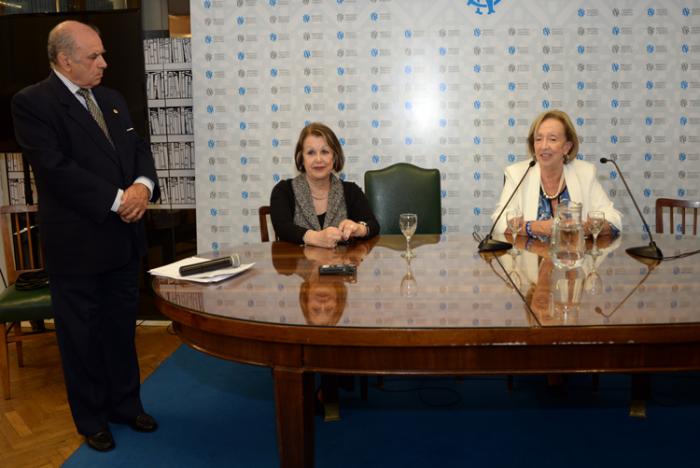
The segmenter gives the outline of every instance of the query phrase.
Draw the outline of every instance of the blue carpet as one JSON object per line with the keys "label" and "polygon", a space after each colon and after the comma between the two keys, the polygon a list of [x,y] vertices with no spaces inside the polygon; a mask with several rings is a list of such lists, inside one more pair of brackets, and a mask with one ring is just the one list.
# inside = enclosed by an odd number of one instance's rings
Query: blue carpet
{"label": "blue carpet", "polygon": [[[649,403],[647,420],[628,417],[629,377],[621,375],[601,376],[598,391],[592,392],[590,376],[570,376],[562,389],[547,388],[544,377],[515,377],[515,389],[508,393],[505,377],[455,378],[387,378],[383,390],[371,387],[368,401],[361,401],[358,392],[342,393],[341,422],[325,423],[316,418],[316,466],[320,468],[371,467],[618,467],[700,466],[696,450],[700,423],[700,373],[653,376],[653,398]],[[160,422],[160,430],[150,434],[135,433],[126,426],[112,425],[117,448],[110,453],[98,453],[83,445],[65,462],[64,467],[278,467],[279,459],[277,454],[272,379],[269,369],[237,364],[214,358],[182,346],[149,377],[141,389],[145,406]]]}

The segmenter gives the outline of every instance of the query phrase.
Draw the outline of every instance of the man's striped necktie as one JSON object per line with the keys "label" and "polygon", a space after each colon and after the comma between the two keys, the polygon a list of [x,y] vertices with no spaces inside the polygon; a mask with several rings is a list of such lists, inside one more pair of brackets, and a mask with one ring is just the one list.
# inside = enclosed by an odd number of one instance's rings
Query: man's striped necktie
{"label": "man's striped necktie", "polygon": [[89,89],[82,88],[77,91],[77,94],[81,95],[85,100],[87,105],[87,109],[98,125],[102,130],[112,146],[114,146],[110,136],[105,122],[104,117],[99,107],[96,103],[92,98],[92,95]]}

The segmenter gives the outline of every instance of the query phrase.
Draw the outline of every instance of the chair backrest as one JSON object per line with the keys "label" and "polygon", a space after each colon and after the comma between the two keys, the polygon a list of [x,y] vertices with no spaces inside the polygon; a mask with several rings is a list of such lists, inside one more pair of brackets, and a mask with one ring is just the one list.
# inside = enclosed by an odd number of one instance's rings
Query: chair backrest
{"label": "chair backrest", "polygon": [[700,208],[700,201],[693,201],[676,199],[662,198],[658,198],[655,205],[656,219],[656,233],[664,233],[663,212],[663,207],[669,207],[669,217],[670,233],[674,233],[676,227],[674,219],[674,211],[678,210],[680,213],[680,221],[679,223],[682,234],[686,234],[686,210],[692,210],[693,214],[693,235],[697,235],[698,221],[698,211]]}
{"label": "chair backrest", "polygon": [[400,213],[415,213],[418,217],[418,222],[416,234],[440,234],[442,229],[441,212],[440,173],[438,169],[424,169],[408,163],[398,163],[382,169],[365,172],[365,192],[371,207],[380,225],[380,234],[400,234],[399,217]]}
{"label": "chair backrest", "polygon": [[[266,206],[261,206],[258,210],[259,221],[261,242],[269,242],[269,235],[268,220],[270,213],[270,206],[264,205]],[[277,236],[275,234],[275,239],[278,240]]]}
{"label": "chair backrest", "polygon": [[44,260],[39,235],[37,205],[11,205],[0,207],[0,229],[2,229],[2,238],[5,257],[8,284],[13,284],[20,273],[30,271],[35,271],[44,268]]}

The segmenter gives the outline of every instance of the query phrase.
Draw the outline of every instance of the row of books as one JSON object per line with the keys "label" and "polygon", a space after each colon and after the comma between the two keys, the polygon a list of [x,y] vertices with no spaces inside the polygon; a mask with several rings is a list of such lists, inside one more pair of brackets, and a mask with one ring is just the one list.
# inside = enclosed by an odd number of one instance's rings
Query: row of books
{"label": "row of books", "polygon": [[193,116],[192,107],[186,106],[180,107],[162,107],[149,109],[149,126],[151,135],[194,135]]}
{"label": "row of books", "polygon": [[1,153],[5,161],[6,170],[9,172],[23,172],[23,162],[22,153]]}
{"label": "row of books", "polygon": [[159,182],[161,190],[161,198],[160,203],[164,205],[190,205],[194,206],[195,202],[195,180],[194,176],[182,176],[178,177],[159,177]]}
{"label": "row of books", "polygon": [[[194,142],[168,141],[171,135],[194,135],[193,112],[191,106],[169,106],[153,101],[173,99],[192,99],[191,42],[190,38],[155,38],[143,40],[145,65],[161,65],[157,67],[147,67],[146,81],[149,104],[149,116],[150,135],[164,137],[166,142],[152,142],[151,147],[156,167],[161,173],[158,177],[162,195],[160,203],[164,205],[188,205],[194,207],[195,199],[194,174],[183,176],[161,176],[162,171],[177,170],[193,171],[195,163]],[[180,102],[176,104],[190,104]]]}
{"label": "row of books", "polygon": [[[158,181],[161,189],[161,197],[160,204],[167,205],[167,204],[188,205],[195,206],[195,180],[194,176],[190,177],[159,177]],[[8,200],[2,202],[11,205],[21,205],[26,204],[26,199],[24,183],[24,176],[18,177],[8,177]],[[31,187],[33,202],[37,204],[38,198],[34,177],[31,177]]]}
{"label": "row of books", "polygon": [[194,169],[195,162],[194,149],[194,142],[162,142],[160,143],[151,143],[151,148],[155,163],[157,169],[161,170],[174,169]]}
{"label": "row of books", "polygon": [[145,64],[189,63],[192,61],[191,52],[191,42],[190,38],[154,38],[143,40],[144,49]]}
{"label": "row of books", "polygon": [[[26,204],[26,198],[24,182],[24,176],[20,177],[8,177],[8,203],[11,205],[21,205]],[[37,191],[33,176],[30,180],[32,195],[32,197],[35,204],[38,200]]]}
{"label": "row of books", "polygon": [[147,99],[173,99],[192,98],[192,70],[180,70],[178,71],[167,71],[147,72],[146,78],[147,94]]}

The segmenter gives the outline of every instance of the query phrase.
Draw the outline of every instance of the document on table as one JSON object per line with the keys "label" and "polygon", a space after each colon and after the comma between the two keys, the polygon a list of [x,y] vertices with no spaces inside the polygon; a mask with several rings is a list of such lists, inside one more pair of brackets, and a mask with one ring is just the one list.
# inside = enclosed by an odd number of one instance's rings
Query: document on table
{"label": "document on table", "polygon": [[180,276],[179,271],[180,267],[209,260],[209,259],[198,257],[189,257],[164,266],[159,267],[149,270],[149,273],[156,276],[202,283],[212,283],[224,280],[237,275],[253,267],[254,263],[245,264],[235,267],[226,268],[194,275],[184,276]]}

